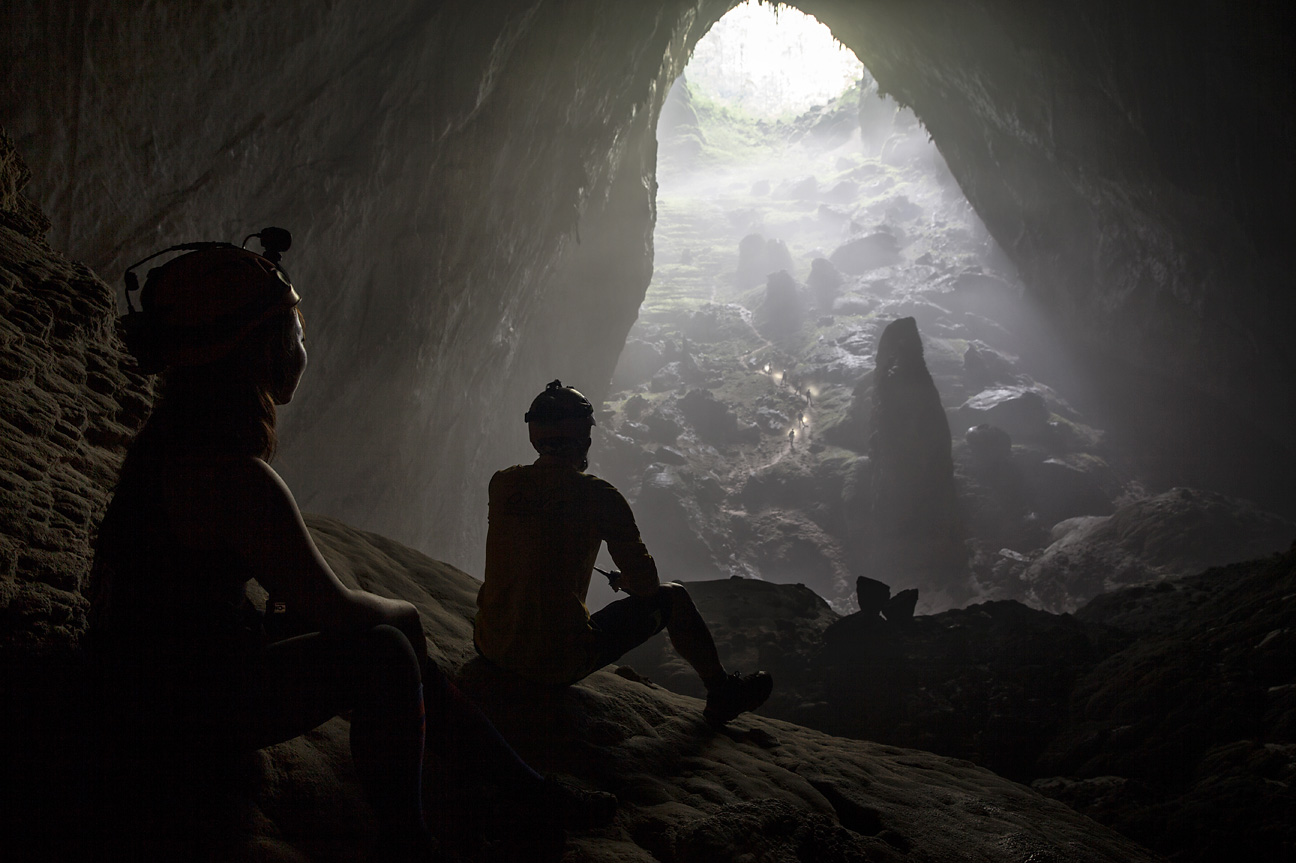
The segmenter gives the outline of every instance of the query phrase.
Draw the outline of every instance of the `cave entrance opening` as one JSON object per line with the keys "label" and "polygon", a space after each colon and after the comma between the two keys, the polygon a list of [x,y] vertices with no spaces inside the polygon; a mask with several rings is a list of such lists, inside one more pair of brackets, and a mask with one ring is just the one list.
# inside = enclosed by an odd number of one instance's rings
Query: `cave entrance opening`
{"label": "cave entrance opening", "polygon": [[[653,277],[611,383],[594,468],[625,491],[664,579],[702,580],[739,576],[805,584],[843,613],[854,609],[857,567],[842,490],[868,442],[851,420],[855,383],[872,369],[878,338],[887,322],[914,316],[945,407],[955,409],[977,392],[965,374],[969,347],[991,377],[1008,375],[1015,356],[1011,328],[994,321],[1017,313],[1022,290],[1014,270],[977,217],[917,116],[885,95],[859,60],[816,20],[791,8],[749,2],[732,9],[701,41],[663,106],[658,125],[658,184]],[[940,298],[956,294],[963,306],[958,327]],[[967,598],[948,595],[937,602],[947,608]],[[592,608],[613,598],[594,591]]]}

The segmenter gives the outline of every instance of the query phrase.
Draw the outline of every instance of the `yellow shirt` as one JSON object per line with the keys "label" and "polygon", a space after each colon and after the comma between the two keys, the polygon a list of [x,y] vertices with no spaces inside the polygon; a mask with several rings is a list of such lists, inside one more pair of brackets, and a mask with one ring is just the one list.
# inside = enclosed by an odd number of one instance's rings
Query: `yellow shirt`
{"label": "yellow shirt", "polygon": [[574,681],[591,671],[595,645],[585,600],[600,543],[606,541],[610,555],[622,572],[618,587],[634,595],[651,596],[660,585],[655,566],[642,541],[627,501],[611,484],[544,455],[533,464],[513,466],[494,474],[489,487],[489,521],[485,578],[479,593],[475,636],[479,649],[491,662],[537,682],[561,684]]}

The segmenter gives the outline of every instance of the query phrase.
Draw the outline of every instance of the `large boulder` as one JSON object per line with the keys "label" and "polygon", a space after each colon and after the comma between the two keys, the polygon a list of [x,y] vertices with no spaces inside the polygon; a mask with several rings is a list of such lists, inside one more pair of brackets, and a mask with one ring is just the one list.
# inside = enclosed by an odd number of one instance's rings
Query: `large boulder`
{"label": "large boulder", "polygon": [[812,260],[810,272],[807,277],[806,283],[815,301],[816,306],[821,313],[828,314],[832,312],[843,282],[842,275],[829,259],[818,257]]}
{"label": "large boulder", "polygon": [[1047,434],[1050,412],[1044,397],[1032,387],[1020,385],[1008,385],[986,388],[968,400],[960,407],[960,416],[969,427],[984,424],[992,425],[1004,430],[1015,440],[1037,439]]}
{"label": "large boulder", "polygon": [[680,412],[702,439],[717,445],[724,445],[759,437],[759,430],[752,424],[740,425],[736,416],[730,406],[716,398],[711,391],[704,389],[692,389],[676,402]]}
{"label": "large boulder", "polygon": [[754,322],[758,331],[768,338],[775,339],[794,334],[801,326],[804,319],[804,302],[799,285],[785,268],[768,274],[765,292],[754,314]]}
{"label": "large boulder", "polygon": [[767,239],[758,232],[746,236],[740,241],[738,251],[739,257],[736,277],[736,283],[739,288],[750,288],[765,282],[769,274],[781,270],[793,271],[794,267],[790,252],[785,242],[775,238]]}
{"label": "large boulder", "polygon": [[640,339],[628,339],[622,351],[613,374],[611,385],[612,391],[624,390],[648,381],[655,374],[666,364],[666,360],[658,346]]}
{"label": "large boulder", "polygon": [[1206,568],[1284,550],[1296,539],[1296,524],[1246,502],[1216,493],[1178,487],[1168,492],[1121,506],[1111,516],[1070,518],[1053,527],[1053,543],[1026,569],[1024,577],[1031,605],[1055,612],[1072,612],[1097,595],[1120,587],[1198,573]]}
{"label": "large boulder", "polygon": [[899,262],[900,258],[899,244],[892,233],[883,231],[852,239],[834,250],[828,259],[839,271],[853,275],[861,275],[882,267],[889,266]]}

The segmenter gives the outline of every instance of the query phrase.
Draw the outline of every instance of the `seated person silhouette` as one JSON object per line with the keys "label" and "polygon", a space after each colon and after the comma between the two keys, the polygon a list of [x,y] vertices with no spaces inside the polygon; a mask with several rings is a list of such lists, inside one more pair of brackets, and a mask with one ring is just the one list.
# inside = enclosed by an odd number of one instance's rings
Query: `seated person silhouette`
{"label": "seated person silhouette", "polygon": [[[96,543],[88,649],[99,673],[108,721],[117,740],[134,741],[144,750],[203,752],[254,750],[301,735],[343,711],[351,712],[351,749],[356,769],[382,826],[383,859],[426,859],[432,849],[421,801],[425,744],[447,764],[468,764],[462,776],[488,775],[518,799],[519,809],[574,826],[610,821],[616,805],[611,795],[584,792],[540,776],[516,755],[487,720],[430,660],[419,614],[414,604],[345,587],[320,553],[287,486],[269,464],[276,447],[276,407],[291,401],[307,363],[298,293],[277,261],[290,240],[280,228],[261,232],[265,256],[228,244],[207,243],[168,248],[188,252],[154,269],[122,324],[127,343],[145,373],[163,373],[160,396],[149,418],[130,446]],[[307,632],[273,641],[245,591],[253,577],[305,622]],[[128,270],[128,305],[139,283]]]}
{"label": "seated person silhouette", "polygon": [[[479,595],[474,638],[479,651],[490,663],[540,684],[570,685],[612,662],[665,628],[675,649],[696,671],[709,692],[703,716],[713,725],[723,725],[741,713],[761,706],[773,688],[767,673],[727,674],[718,656],[712,636],[684,587],[677,583],[660,584],[655,564],[643,543],[628,503],[612,484],[584,472],[594,423],[592,405],[580,392],[555,380],[534,400],[525,416],[532,445],[540,455],[533,464],[514,466],[495,473],[489,485],[489,520],[485,577]],[[599,547],[604,542],[621,573],[614,574],[613,587],[630,595],[591,615],[584,604]]]}

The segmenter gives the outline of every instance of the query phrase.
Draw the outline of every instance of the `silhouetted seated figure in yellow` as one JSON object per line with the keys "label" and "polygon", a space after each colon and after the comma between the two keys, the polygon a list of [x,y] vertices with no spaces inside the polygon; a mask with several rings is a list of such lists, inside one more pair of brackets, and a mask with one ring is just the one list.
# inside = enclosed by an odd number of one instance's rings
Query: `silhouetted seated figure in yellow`
{"label": "silhouetted seated figure in yellow", "polygon": [[[99,535],[93,572],[90,648],[108,700],[109,721],[118,736],[164,750],[247,751],[296,737],[344,711],[351,711],[351,748],[358,774],[383,825],[384,859],[425,859],[432,848],[420,802],[427,712],[435,754],[500,781],[527,808],[573,824],[610,821],[616,805],[611,795],[591,795],[542,778],[519,759],[480,712],[428,661],[427,644],[415,605],[344,587],[316,547],[288,488],[268,463],[276,448],[276,406],[291,401],[307,363],[298,295],[277,260],[290,241],[285,230],[267,228],[261,235],[265,257],[229,244],[191,244],[182,255],[153,270],[123,324],[129,346],[145,372],[164,372],[161,398],[128,453]],[[244,588],[254,577],[312,631],[272,642]],[[128,270],[128,300],[138,284]]]}
{"label": "silhouetted seated figure in yellow", "polygon": [[[628,503],[610,483],[584,472],[594,423],[592,405],[580,392],[555,380],[534,400],[526,416],[531,443],[540,455],[533,464],[512,466],[495,474],[489,486],[489,523],[485,577],[478,596],[475,638],[478,651],[493,664],[537,683],[567,686],[612,662],[665,628],[676,650],[696,671],[709,691],[704,717],[720,726],[745,711],[759,707],[770,695],[773,682],[764,671],[746,675],[726,673],[711,635],[684,587],[677,583],[660,584],[655,564],[644,546]],[[620,570],[612,586],[630,595],[591,615],[584,602],[602,541]]]}

